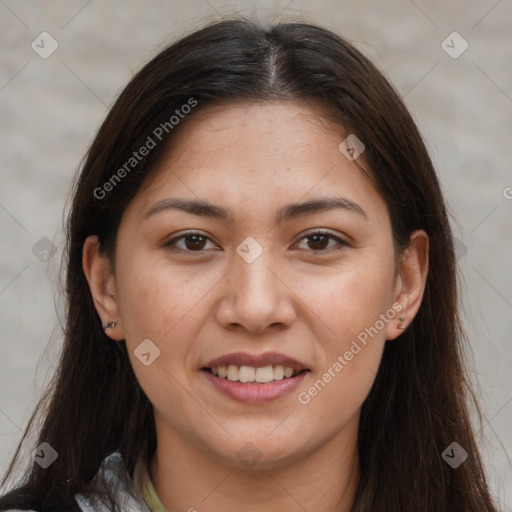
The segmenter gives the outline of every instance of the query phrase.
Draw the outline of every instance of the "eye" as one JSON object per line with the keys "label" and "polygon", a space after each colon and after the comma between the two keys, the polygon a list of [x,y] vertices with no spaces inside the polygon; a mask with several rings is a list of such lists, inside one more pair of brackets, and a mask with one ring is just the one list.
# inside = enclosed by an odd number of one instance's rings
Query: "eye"
{"label": "eye", "polygon": [[[304,236],[298,244],[299,249],[304,249],[299,245],[306,239],[306,248],[314,252],[327,252],[331,250],[340,250],[349,245],[349,244],[340,238],[328,232],[322,231],[317,231]],[[176,248],[185,252],[199,252],[208,249],[207,244],[210,242],[215,250],[219,248],[206,236],[197,232],[188,232],[174,238],[164,245],[168,247]]]}
{"label": "eye", "polygon": [[[211,240],[206,236],[196,232],[189,232],[176,237],[165,244],[167,247],[171,246],[176,247],[181,250],[188,252],[198,252],[206,249],[207,242]],[[214,249],[218,247],[214,245]]]}
{"label": "eye", "polygon": [[[334,250],[340,250],[349,245],[349,244],[340,238],[331,234],[331,233],[323,231],[318,231],[309,234],[305,236],[301,239],[301,243],[304,240],[310,240],[305,243],[309,246],[306,248],[308,248],[315,252],[327,251],[334,248]],[[330,241],[336,242],[330,245]]]}

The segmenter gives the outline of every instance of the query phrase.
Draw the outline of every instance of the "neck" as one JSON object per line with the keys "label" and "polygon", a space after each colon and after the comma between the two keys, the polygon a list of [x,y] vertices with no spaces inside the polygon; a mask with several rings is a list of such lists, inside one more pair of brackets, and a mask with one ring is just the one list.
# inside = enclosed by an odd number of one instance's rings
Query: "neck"
{"label": "neck", "polygon": [[187,443],[185,439],[172,436],[158,437],[157,449],[150,463],[153,484],[162,503],[169,512],[187,511],[192,512],[230,512],[243,510],[247,512],[276,511],[324,511],[349,512],[353,504],[359,480],[359,465],[357,447],[357,420],[354,425],[347,425],[342,435],[337,435],[310,454],[285,465],[281,464],[266,470],[247,469],[241,470],[215,459]]}

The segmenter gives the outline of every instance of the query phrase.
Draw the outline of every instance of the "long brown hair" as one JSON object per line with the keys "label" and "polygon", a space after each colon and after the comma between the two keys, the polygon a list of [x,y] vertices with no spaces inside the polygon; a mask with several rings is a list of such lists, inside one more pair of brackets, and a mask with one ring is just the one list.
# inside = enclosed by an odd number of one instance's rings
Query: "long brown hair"
{"label": "long brown hair", "polygon": [[[396,91],[371,62],[343,38],[319,26],[297,22],[281,22],[267,27],[240,17],[214,22],[167,47],[136,74],[113,105],[89,150],[74,187],[73,201],[67,224],[67,313],[62,354],[54,380],[33,414],[24,437],[42,415],[37,444],[47,441],[58,453],[58,459],[46,470],[33,463],[27,470],[16,491],[0,499],[0,510],[31,503],[46,511],[71,505],[75,493],[93,493],[90,483],[102,460],[113,451],[119,450],[131,475],[138,457],[151,455],[157,445],[152,407],[135,378],[124,345],[109,341],[101,327],[82,268],[82,247],[87,235],[98,235],[103,250],[113,257],[117,230],[123,212],[158,159],[174,129],[162,130],[160,143],[110,187],[106,194],[104,185],[154,133],[155,128],[186,104],[196,101],[195,112],[214,102],[318,99],[327,105],[334,120],[365,143],[364,161],[389,210],[396,248],[403,250],[412,231],[424,228],[430,239],[430,268],[422,305],[411,325],[398,340],[387,344],[374,385],[362,408],[359,435],[361,477],[353,512],[391,511],[414,512],[451,511],[496,511],[489,492],[470,421],[468,406],[475,401],[464,368],[464,339],[457,310],[456,259],[445,203],[435,170],[418,129]],[[440,455],[454,441],[464,448],[470,456],[455,470]],[[21,441],[4,479],[4,485],[20,453]],[[106,492],[114,509],[115,492]]]}

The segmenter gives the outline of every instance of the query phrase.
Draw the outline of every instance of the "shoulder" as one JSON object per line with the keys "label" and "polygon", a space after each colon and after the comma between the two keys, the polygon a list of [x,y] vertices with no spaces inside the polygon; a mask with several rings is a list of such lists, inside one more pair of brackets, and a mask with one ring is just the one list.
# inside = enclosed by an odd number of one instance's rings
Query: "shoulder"
{"label": "shoulder", "polygon": [[28,508],[0,508],[0,511],[3,512],[38,512],[40,511],[32,508],[26,509]]}
{"label": "shoulder", "polygon": [[69,506],[64,506],[58,503],[50,503],[43,506],[43,497],[27,490],[24,486],[10,491],[6,494],[0,497],[0,512],[81,512],[80,508],[76,502]]}
{"label": "shoulder", "polygon": [[[131,477],[128,472],[123,459],[119,452],[115,452],[104,459],[100,467],[91,484],[92,489],[99,491],[111,496],[115,501],[118,507],[124,512],[151,512],[143,498],[137,490]],[[102,502],[97,500],[93,492],[90,497],[82,494],[76,494],[75,499],[79,505],[81,511],[88,512],[108,512],[111,510]]]}
{"label": "shoulder", "polygon": [[83,512],[76,502],[68,506],[64,506],[58,503],[50,503],[43,506],[43,497],[28,490],[24,487],[20,487],[12,490],[0,497],[0,512]]}
{"label": "shoulder", "polygon": [[40,512],[39,510],[29,509],[25,509],[15,508],[17,509],[11,508],[7,508],[9,509],[0,509],[3,512]]}
{"label": "shoulder", "polygon": [[39,512],[40,509],[41,497],[36,495],[25,487],[19,487],[8,492],[0,497],[0,512],[18,512],[22,511],[33,512]]}
{"label": "shoulder", "polygon": [[102,462],[99,469],[91,483],[91,493],[86,495],[78,493],[74,495],[74,501],[70,504],[65,505],[57,502],[48,503],[43,495],[26,486],[19,487],[9,491],[0,497],[0,512],[90,512],[109,511],[106,507],[94,498],[95,489],[103,490],[107,487],[114,490],[115,500],[120,503],[123,511],[146,512],[140,505],[137,493],[133,496],[132,482],[119,452],[114,452],[105,458]]}

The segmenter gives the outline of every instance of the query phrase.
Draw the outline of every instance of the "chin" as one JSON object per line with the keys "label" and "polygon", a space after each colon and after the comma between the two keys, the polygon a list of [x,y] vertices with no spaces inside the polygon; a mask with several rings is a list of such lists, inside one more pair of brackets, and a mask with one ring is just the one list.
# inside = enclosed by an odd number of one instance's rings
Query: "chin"
{"label": "chin", "polygon": [[243,469],[255,471],[262,470],[271,470],[288,465],[298,460],[305,455],[308,450],[308,444],[306,438],[300,438],[293,434],[288,435],[284,432],[279,436],[274,433],[268,434],[269,430],[264,434],[259,435],[248,432],[242,436],[234,436],[228,441],[229,445],[224,453],[219,453],[220,446],[216,445],[215,450],[221,458],[225,459],[229,466],[239,469]]}

